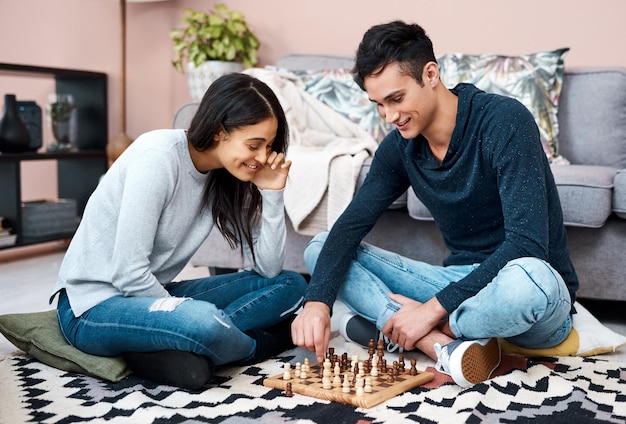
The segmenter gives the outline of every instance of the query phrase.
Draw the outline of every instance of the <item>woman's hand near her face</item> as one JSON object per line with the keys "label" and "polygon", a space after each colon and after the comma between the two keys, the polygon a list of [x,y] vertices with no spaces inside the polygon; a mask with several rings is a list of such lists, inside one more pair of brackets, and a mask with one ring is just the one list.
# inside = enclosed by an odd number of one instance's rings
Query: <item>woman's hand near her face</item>
{"label": "woman's hand near her face", "polygon": [[252,181],[259,189],[280,190],[284,188],[286,183],[287,178],[292,162],[290,161],[285,161],[284,154],[273,151],[271,151],[267,157],[267,160],[263,167],[257,171]]}

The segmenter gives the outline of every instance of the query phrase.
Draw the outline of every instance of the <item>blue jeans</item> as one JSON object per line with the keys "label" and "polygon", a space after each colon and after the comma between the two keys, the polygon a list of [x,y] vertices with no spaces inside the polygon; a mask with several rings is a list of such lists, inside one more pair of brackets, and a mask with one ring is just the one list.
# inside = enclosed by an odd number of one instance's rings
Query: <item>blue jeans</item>
{"label": "blue jeans", "polygon": [[151,352],[163,350],[179,350],[192,352],[210,358],[215,366],[248,359],[255,353],[256,341],[243,332],[255,328],[267,328],[292,316],[301,305],[306,287],[304,276],[292,271],[285,271],[273,278],[264,278],[252,270],[237,273],[213,276],[168,284],[166,288],[174,298],[123,297],[117,296],[100,303],[79,317],[74,317],[64,290],[60,294],[57,310],[61,329],[68,342],[82,351],[99,356],[116,356],[128,352]]}
{"label": "blue jeans", "polygon": [[[504,338],[517,345],[529,348],[546,348],[559,344],[569,335],[572,325],[570,296],[563,279],[548,263],[536,258],[526,257],[510,261],[487,286],[474,296],[466,300],[448,316],[451,330],[459,340],[473,340],[492,337]],[[362,242],[358,248],[344,282],[339,289],[338,297],[350,310],[374,323],[380,331],[386,322],[402,306],[388,297],[388,293],[400,294],[423,303],[429,300],[450,283],[461,279],[477,268],[479,264],[458,266],[436,266],[407,258]],[[312,271],[327,236],[326,232],[313,237],[305,250],[304,259],[307,268]]]}

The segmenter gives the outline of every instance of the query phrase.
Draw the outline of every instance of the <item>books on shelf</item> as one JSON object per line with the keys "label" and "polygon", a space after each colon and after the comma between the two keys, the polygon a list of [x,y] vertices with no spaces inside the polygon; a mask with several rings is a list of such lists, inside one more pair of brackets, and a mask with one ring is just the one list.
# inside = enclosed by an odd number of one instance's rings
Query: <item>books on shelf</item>
{"label": "books on shelf", "polygon": [[0,247],[9,246],[11,246],[15,244],[17,236],[16,234],[8,234],[6,235],[1,235],[0,238]]}
{"label": "books on shelf", "polygon": [[3,226],[5,221],[3,217],[0,217],[0,247],[9,246],[14,245],[16,241],[17,235],[12,233],[12,228]]}

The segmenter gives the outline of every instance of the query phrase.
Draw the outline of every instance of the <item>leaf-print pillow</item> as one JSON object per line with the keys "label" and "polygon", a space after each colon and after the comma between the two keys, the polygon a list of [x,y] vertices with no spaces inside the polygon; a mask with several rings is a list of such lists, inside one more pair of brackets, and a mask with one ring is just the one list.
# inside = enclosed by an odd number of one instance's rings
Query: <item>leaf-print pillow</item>
{"label": "leaf-print pillow", "polygon": [[567,164],[568,160],[558,154],[558,135],[559,129],[557,116],[564,71],[564,56],[569,47],[556,50],[517,56],[507,56],[492,54],[480,55],[448,54],[438,58],[442,83],[451,88],[460,82],[471,83],[485,91],[515,98],[525,105],[532,113],[539,128],[543,147],[551,163]]}
{"label": "leaf-print pillow", "polygon": [[315,71],[299,71],[295,72],[301,79],[305,86],[305,90],[314,97],[331,107],[336,111],[356,123],[367,132],[378,142],[382,141],[385,135],[393,129],[392,125],[388,124],[380,114],[375,104],[369,100],[367,94],[354,81],[349,69],[338,68]]}

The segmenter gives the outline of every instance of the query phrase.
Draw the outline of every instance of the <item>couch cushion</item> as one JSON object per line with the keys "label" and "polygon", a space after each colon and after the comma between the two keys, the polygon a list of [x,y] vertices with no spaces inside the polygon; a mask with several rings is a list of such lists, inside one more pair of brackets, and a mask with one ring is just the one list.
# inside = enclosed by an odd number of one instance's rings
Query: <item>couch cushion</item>
{"label": "couch cushion", "polygon": [[609,166],[620,169],[626,168],[626,68],[577,68],[565,70],[559,109],[559,127],[560,153],[569,159],[571,163],[580,164]]}
{"label": "couch cushion", "polygon": [[366,93],[355,82],[348,68],[335,68],[331,69],[312,71],[296,71],[295,73],[302,81],[306,91],[314,97],[334,110],[357,124],[367,132],[379,143],[394,127],[386,122],[385,118],[380,114],[375,103],[371,102]]}
{"label": "couch cushion", "polygon": [[[613,209],[612,203],[614,179],[618,170],[609,167],[578,165],[551,165],[552,171],[554,175],[566,225],[579,227],[598,228],[603,226]],[[409,189],[407,197],[407,207],[409,215],[416,220],[433,220],[432,216],[429,211],[415,195],[413,191]],[[624,194],[623,206],[626,213],[626,194]],[[626,192],[626,174],[622,178]]]}
{"label": "couch cushion", "polygon": [[558,110],[564,70],[564,55],[570,49],[565,48],[556,50],[517,56],[505,56],[492,54],[480,55],[450,54],[438,58],[442,81],[450,88],[461,82],[472,83],[483,90],[515,98],[525,105],[532,113],[539,128],[544,151],[552,163],[567,163],[567,156],[560,156]]}
{"label": "couch cushion", "polygon": [[[372,158],[370,157],[365,160],[361,168],[357,181],[355,192],[360,188],[364,181],[370,169]],[[389,209],[399,209],[407,206],[407,192],[406,192],[390,205]]]}
{"label": "couch cushion", "polygon": [[424,220],[430,221],[434,220],[430,212],[422,202],[416,196],[413,190],[409,189],[407,192],[407,208],[409,214],[413,219],[425,221]]}
{"label": "couch cushion", "polygon": [[610,167],[583,165],[554,165],[551,167],[554,175],[564,216],[564,221],[566,225],[582,227],[599,228],[603,226],[612,211],[613,181],[618,170]]}
{"label": "couch cushion", "polygon": [[618,172],[615,177],[614,181],[613,200],[613,210],[620,218],[626,219],[626,169]]}
{"label": "couch cushion", "polygon": [[302,55],[287,55],[277,61],[274,67],[294,72],[302,81],[306,91],[314,97],[357,124],[371,135],[379,143],[392,128],[379,113],[375,104],[369,100],[367,95],[354,81],[350,72],[354,63],[352,58],[348,56],[314,55],[300,54]]}

